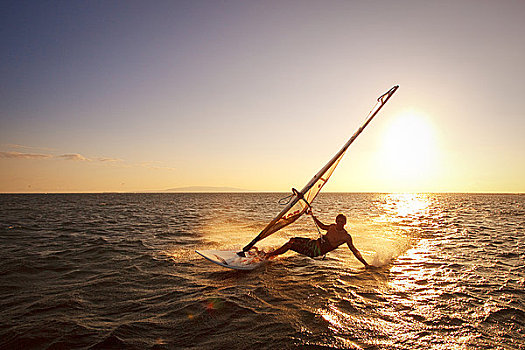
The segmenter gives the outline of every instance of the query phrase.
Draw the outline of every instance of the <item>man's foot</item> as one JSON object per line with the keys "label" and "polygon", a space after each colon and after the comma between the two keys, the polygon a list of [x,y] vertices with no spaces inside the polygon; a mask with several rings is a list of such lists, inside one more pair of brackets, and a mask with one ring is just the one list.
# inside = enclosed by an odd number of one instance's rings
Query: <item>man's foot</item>
{"label": "man's foot", "polygon": [[270,260],[274,258],[276,256],[271,253],[274,251],[269,251],[271,252],[263,252],[263,259],[268,260]]}

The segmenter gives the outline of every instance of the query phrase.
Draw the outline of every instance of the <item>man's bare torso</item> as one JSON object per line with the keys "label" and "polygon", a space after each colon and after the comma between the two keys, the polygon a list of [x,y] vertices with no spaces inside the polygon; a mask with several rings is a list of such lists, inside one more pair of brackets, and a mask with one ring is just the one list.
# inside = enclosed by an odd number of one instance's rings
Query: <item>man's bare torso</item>
{"label": "man's bare torso", "polygon": [[348,233],[344,228],[340,230],[337,229],[337,225],[335,224],[331,224],[328,229],[326,234],[323,236],[330,244],[333,248],[335,248],[348,241],[349,234]]}

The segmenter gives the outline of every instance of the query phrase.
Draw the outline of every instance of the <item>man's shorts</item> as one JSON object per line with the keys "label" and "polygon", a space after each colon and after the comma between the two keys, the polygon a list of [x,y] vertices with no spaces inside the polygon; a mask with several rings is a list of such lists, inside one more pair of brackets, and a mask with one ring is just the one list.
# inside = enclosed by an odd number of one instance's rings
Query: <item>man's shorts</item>
{"label": "man's shorts", "polygon": [[320,241],[302,237],[296,237],[292,239],[292,243],[291,250],[304,255],[308,256],[312,258],[322,255],[321,250]]}

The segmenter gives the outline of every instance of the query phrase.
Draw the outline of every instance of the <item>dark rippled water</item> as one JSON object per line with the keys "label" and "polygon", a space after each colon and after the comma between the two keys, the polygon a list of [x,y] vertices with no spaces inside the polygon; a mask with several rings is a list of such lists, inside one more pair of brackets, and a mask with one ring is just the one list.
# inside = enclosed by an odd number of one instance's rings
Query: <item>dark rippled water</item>
{"label": "dark rippled water", "polygon": [[[209,263],[194,253],[195,249],[236,249],[250,241],[280,209],[278,201],[284,194],[128,194],[0,195],[0,348],[5,349],[173,349],[184,348],[207,349],[223,348],[270,349],[292,348],[433,349],[525,349],[525,195],[433,194],[429,195],[361,194],[322,194],[315,203],[316,215],[328,223],[341,211],[349,217],[347,227],[366,260],[382,267],[365,271],[348,249],[342,247],[321,259],[311,259],[290,253],[251,272],[231,271]],[[311,218],[306,218],[261,242],[259,246],[266,249],[283,243],[291,236],[317,237]]]}

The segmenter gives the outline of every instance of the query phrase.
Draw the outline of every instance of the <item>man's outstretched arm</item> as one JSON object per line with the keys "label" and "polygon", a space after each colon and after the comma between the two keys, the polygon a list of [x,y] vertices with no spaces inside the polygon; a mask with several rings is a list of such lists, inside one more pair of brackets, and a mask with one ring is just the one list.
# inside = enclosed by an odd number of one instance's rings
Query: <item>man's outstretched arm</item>
{"label": "man's outstretched arm", "polygon": [[364,259],[361,254],[353,244],[351,238],[350,235],[347,241],[347,244],[349,248],[357,259],[367,267],[368,267],[372,266],[368,264]]}

